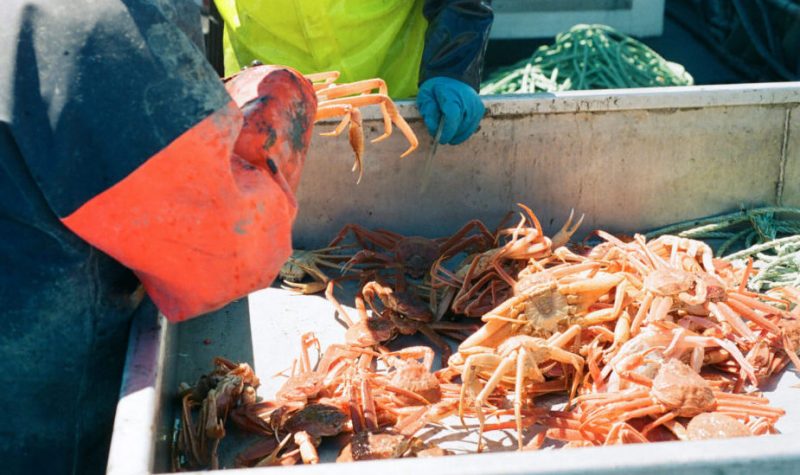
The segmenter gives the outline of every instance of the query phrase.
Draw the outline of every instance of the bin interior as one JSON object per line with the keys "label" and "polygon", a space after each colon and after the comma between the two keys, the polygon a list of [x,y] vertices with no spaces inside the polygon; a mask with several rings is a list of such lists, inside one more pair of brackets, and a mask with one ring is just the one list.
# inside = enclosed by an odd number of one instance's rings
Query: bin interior
{"label": "bin interior", "polygon": [[[219,355],[238,361],[250,362],[263,383],[257,392],[262,398],[271,399],[285,379],[274,375],[291,367],[292,360],[299,355],[301,334],[312,331],[320,338],[323,349],[329,344],[343,342],[344,327],[336,321],[333,306],[323,296],[298,296],[289,291],[274,287],[257,292],[225,309],[221,314],[207,316],[178,325],[172,352],[174,358],[163,410],[164,441],[172,439],[170,433],[176,425],[178,414],[177,382],[193,382],[202,374],[210,370],[212,357]],[[800,379],[793,370],[786,370],[762,388],[771,405],[785,409],[787,414],[775,425],[783,438],[800,439],[800,405],[796,404]],[[468,429],[464,429],[456,416],[443,421],[444,426],[421,431],[418,435],[425,440],[452,450],[457,454],[475,453],[477,440],[477,423],[467,419]],[[230,468],[237,453],[256,439],[231,428],[220,446],[220,458],[222,466]],[[516,450],[516,430],[488,433],[490,452]],[[341,438],[327,441],[320,449],[321,463],[334,461],[343,443]],[[583,449],[555,450],[543,448],[543,455],[550,458],[551,463],[576,456]],[[163,444],[156,459],[156,472],[170,471],[168,444]],[[661,443],[629,447],[639,459],[645,458],[659,450]],[[389,344],[392,349],[427,343],[423,338],[404,337]],[[563,403],[563,398],[536,398],[537,406]],[[671,442],[666,444],[696,445],[696,442]],[[456,457],[452,464],[471,463]],[[355,309],[347,305],[348,314],[356,316]],[[343,301],[352,301],[352,291]],[[531,474],[539,471],[534,467],[530,468]]]}
{"label": "bin interior", "polygon": [[[626,233],[643,231],[678,221],[732,211],[743,205],[800,204],[800,82],[742,87],[666,88],[655,90],[602,91],[487,100],[487,113],[480,130],[464,147],[439,147],[428,192],[419,194],[423,158],[429,146],[423,126],[409,102],[399,106],[420,138],[420,150],[405,159],[398,158],[407,145],[397,133],[381,144],[367,144],[364,180],[358,186],[349,171],[352,158],[346,138],[314,138],[298,196],[300,209],[295,228],[295,245],[300,248],[322,247],[347,222],[433,237],[449,235],[471,218],[481,218],[491,227],[519,201],[533,207],[549,235],[560,227],[572,207],[587,214],[581,233],[599,228]],[[141,444],[147,460],[136,461],[156,473],[171,471],[171,444],[178,408],[177,391],[179,382],[194,383],[217,355],[252,363],[262,382],[259,395],[270,399],[283,381],[271,376],[289,367],[298,353],[301,334],[313,330],[324,346],[343,341],[344,328],[335,320],[333,307],[321,296],[296,296],[276,287],[257,292],[215,313],[176,325],[149,326],[132,334],[127,374],[147,369],[140,380],[128,377],[118,408],[109,473],[139,473],[129,466],[131,441]],[[689,473],[720,473],[723,467],[758,467],[762,473],[778,472],[800,462],[800,412],[796,403],[798,376],[791,370],[764,389],[772,404],[788,411],[777,426],[782,435],[723,441],[651,444],[637,446],[466,456],[426,459],[293,468],[309,473],[315,470],[356,472],[379,470],[402,473],[419,469],[450,473],[597,473],[651,471],[664,474],[679,459]],[[227,465],[245,441],[231,433],[222,443],[223,462]],[[449,441],[457,451],[474,449],[474,432],[463,441]],[[367,113],[364,127],[374,135],[381,123]],[[512,448],[515,434],[497,433],[499,444]],[[139,406],[135,399],[156,392],[151,406]],[[322,450],[324,461],[333,458],[336,443]],[[395,346],[426,341],[400,339]],[[339,295],[344,303],[353,303],[346,295]]]}

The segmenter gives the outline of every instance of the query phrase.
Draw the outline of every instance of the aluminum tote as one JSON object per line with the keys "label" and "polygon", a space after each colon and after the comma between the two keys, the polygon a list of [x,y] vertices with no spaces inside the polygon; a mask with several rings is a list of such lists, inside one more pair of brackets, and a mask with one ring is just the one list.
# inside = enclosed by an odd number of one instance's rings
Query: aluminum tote
{"label": "aluminum tote", "polygon": [[[399,133],[378,144],[367,144],[364,179],[357,187],[350,171],[353,156],[346,138],[315,137],[298,194],[300,212],[295,229],[296,248],[324,245],[346,221],[430,236],[450,234],[470,218],[479,218],[492,225],[519,201],[531,205],[550,234],[560,227],[572,207],[587,215],[582,231],[599,228],[619,232],[642,231],[681,220],[732,211],[742,206],[776,205],[800,206],[800,83],[577,92],[486,99],[488,113],[478,133],[461,147],[440,146],[426,194],[418,194],[429,140],[412,104],[401,104],[401,110],[422,140],[419,151],[403,159],[398,158],[406,145]],[[170,443],[178,382],[192,382],[210,367],[212,356],[220,355],[253,363],[262,380],[261,396],[272,395],[282,381],[268,377],[288,366],[298,350],[300,333],[313,330],[325,345],[341,340],[343,332],[326,300],[319,296],[297,297],[274,287],[255,293],[212,315],[177,325],[168,325],[149,307],[143,308],[132,329],[125,377],[118,407],[108,467],[108,474],[158,473],[170,470]],[[282,468],[287,473],[434,473],[438,474],[607,473],[795,473],[800,465],[800,409],[796,373],[787,370],[776,384],[765,391],[772,404],[788,411],[777,426],[783,434],[752,438],[694,442],[677,442],[554,451],[493,453],[433,459],[410,459]],[[380,121],[365,120],[367,134],[379,135]],[[247,473],[274,473],[264,469],[247,469]]]}

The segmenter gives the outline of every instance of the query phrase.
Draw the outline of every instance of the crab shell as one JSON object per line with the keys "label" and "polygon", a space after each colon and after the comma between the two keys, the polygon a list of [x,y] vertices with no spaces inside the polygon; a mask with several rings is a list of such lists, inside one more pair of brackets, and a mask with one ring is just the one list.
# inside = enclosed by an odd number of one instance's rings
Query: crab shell
{"label": "crab shell", "polygon": [[418,322],[429,323],[433,321],[433,314],[425,303],[409,292],[401,292],[395,291],[395,292],[379,295],[381,301],[387,309],[397,313],[408,319]]}
{"label": "crab shell", "polygon": [[355,433],[350,442],[342,450],[336,460],[338,462],[346,462],[362,460],[373,460],[399,458],[419,452],[428,448],[419,439],[400,434],[388,432],[376,432],[364,431]]}
{"label": "crab shell", "polygon": [[570,315],[569,309],[570,307],[565,296],[558,291],[557,281],[547,272],[520,274],[520,279],[515,287],[514,292],[520,299],[524,299],[524,307],[523,312],[525,317],[533,328],[546,334],[550,334],[556,331],[561,323],[568,319]]}
{"label": "crab shell", "polygon": [[398,334],[398,330],[394,323],[390,320],[381,318],[368,318],[347,329],[345,333],[345,340],[347,344],[359,347],[369,347],[389,341],[395,338]]}
{"label": "crab shell", "polygon": [[288,431],[293,432],[304,431],[314,438],[337,435],[343,431],[349,418],[340,410],[333,406],[322,404],[310,404],[299,411],[291,415],[285,423],[283,428]]}
{"label": "crab shell", "polygon": [[653,381],[652,394],[660,402],[671,409],[680,417],[692,417],[712,409],[716,403],[712,388],[707,381],[687,365],[676,359],[670,359],[661,365],[656,376]]}
{"label": "crab shell", "polygon": [[396,261],[402,265],[406,274],[413,278],[418,279],[423,277],[431,268],[434,262],[438,259],[440,252],[439,245],[434,241],[422,237],[413,236],[400,240],[394,248],[395,257]]}
{"label": "crab shell", "polygon": [[299,266],[294,262],[293,257],[290,257],[290,259],[286,261],[280,269],[279,274],[282,279],[287,280],[293,282],[299,282],[303,280],[307,273]]}
{"label": "crab shell", "polygon": [[644,288],[660,296],[671,296],[691,290],[695,285],[694,277],[691,273],[675,269],[660,269],[649,273],[644,279],[643,283]]}
{"label": "crab shell", "polygon": [[[423,398],[431,404],[441,401],[441,390],[439,380],[434,374],[430,373],[424,365],[412,362],[406,364],[395,372],[390,381],[391,386],[399,387],[415,393]],[[398,399],[407,405],[417,405],[421,402],[413,398],[402,395],[397,395]]]}
{"label": "crab shell", "polygon": [[740,437],[752,435],[751,431],[740,421],[730,416],[720,413],[701,413],[692,419],[687,426],[687,438],[690,440],[701,440]]}

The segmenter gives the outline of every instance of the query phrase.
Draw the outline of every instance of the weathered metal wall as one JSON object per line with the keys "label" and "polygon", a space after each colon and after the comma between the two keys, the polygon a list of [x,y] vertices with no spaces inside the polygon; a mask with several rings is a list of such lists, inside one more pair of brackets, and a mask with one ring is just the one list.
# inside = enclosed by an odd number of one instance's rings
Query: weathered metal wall
{"label": "weathered metal wall", "polygon": [[[425,194],[419,193],[430,138],[411,103],[400,107],[421,141],[418,150],[404,159],[398,157],[408,144],[396,128],[391,138],[376,144],[367,143],[364,178],[358,186],[349,170],[353,159],[346,137],[314,137],[298,195],[300,209],[294,238],[298,247],[325,245],[345,222],[431,236],[447,235],[476,216],[492,226],[519,201],[532,207],[548,231],[558,230],[572,208],[586,215],[582,232],[598,228],[622,232],[645,230],[681,220],[734,210],[741,206],[775,205],[781,192],[784,205],[800,205],[800,83],[781,83],[768,85],[720,86],[587,92],[487,99],[487,113],[478,132],[461,146],[440,146],[433,167],[433,176]],[[381,122],[369,119],[364,125],[369,137],[378,136]]]}

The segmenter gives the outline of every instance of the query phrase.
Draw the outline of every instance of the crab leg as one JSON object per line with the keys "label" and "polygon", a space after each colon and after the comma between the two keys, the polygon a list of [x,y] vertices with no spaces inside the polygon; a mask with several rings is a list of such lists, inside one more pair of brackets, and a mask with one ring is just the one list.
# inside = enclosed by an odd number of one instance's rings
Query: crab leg
{"label": "crab leg", "polygon": [[[525,352],[524,350],[517,353],[515,391],[513,406],[514,405],[516,427],[518,438],[518,449],[521,451],[523,447],[522,434],[522,416],[521,412],[522,406],[522,396],[524,388],[525,364]],[[539,377],[544,381],[544,377],[539,372]],[[535,371],[539,371],[534,363]]]}
{"label": "crab leg", "polygon": [[348,123],[350,124],[349,131],[349,141],[355,155],[355,161],[353,167],[353,171],[358,171],[358,176],[357,183],[359,183],[363,175],[363,165],[362,158],[364,151],[364,139],[361,113],[359,109],[346,104],[323,104],[317,109],[316,121],[326,118],[341,115],[345,116],[333,132],[320,134],[328,136],[335,136],[340,134]]}
{"label": "crab leg", "polygon": [[310,435],[305,431],[300,431],[294,434],[294,442],[299,447],[302,460],[304,464],[315,464],[319,463],[319,455]]}
{"label": "crab leg", "polygon": [[574,207],[570,212],[568,219],[559,231],[552,238],[552,248],[558,248],[566,244],[576,232],[584,220],[585,215],[581,213],[581,217],[574,224],[572,223],[574,215]]}
{"label": "crab leg", "polygon": [[[476,388],[478,385],[476,369],[479,367],[484,367],[489,368],[493,367],[498,368],[502,365],[504,360],[499,355],[489,354],[481,354],[479,355],[470,355],[466,360],[462,378],[462,385],[458,408],[458,414],[463,426],[467,427],[464,418],[464,401],[469,391],[469,396],[475,403],[475,408],[480,427],[480,431],[478,451],[482,451],[482,439],[483,427],[485,420],[482,407],[483,403],[479,403],[480,397],[477,393]],[[509,363],[513,364],[513,360]]]}
{"label": "crab leg", "polygon": [[[340,303],[335,297],[333,292],[334,288],[335,280],[330,280],[327,285],[325,295],[328,300],[332,303],[338,312],[340,316],[345,322],[348,328],[353,327],[354,324],[343,307]],[[363,301],[361,301],[361,305],[363,306]],[[357,303],[358,305],[358,298]]]}
{"label": "crab leg", "polygon": [[746,318],[765,329],[775,334],[780,334],[780,328],[776,325],[762,316],[758,315],[755,310],[761,311],[769,314],[773,313],[778,314],[782,312],[778,309],[770,306],[755,299],[736,293],[731,293],[727,304]]}
{"label": "crab leg", "polygon": [[[330,86],[318,92],[318,97],[324,101],[340,98],[357,94],[369,93],[377,89],[379,94],[388,95],[388,89],[384,80],[376,78],[350,83]],[[377,143],[389,137],[392,131],[392,122],[385,103],[380,103],[384,125],[384,134],[372,140],[371,143]]]}
{"label": "crab leg", "polygon": [[342,116],[342,119],[333,131],[329,132],[320,133],[321,136],[337,136],[341,134],[346,126],[351,123],[352,113],[355,109],[346,103],[341,105],[323,105],[318,108],[317,113],[315,117],[315,121],[319,121],[324,119]]}
{"label": "crab leg", "polygon": [[399,113],[395,105],[387,95],[383,94],[370,94],[359,96],[347,97],[329,100],[322,103],[322,107],[326,107],[347,104],[354,108],[372,105],[378,105],[382,104],[386,106],[386,114],[394,124],[398,127],[409,142],[410,146],[400,157],[406,156],[416,149],[419,143],[415,134],[405,120]]}

